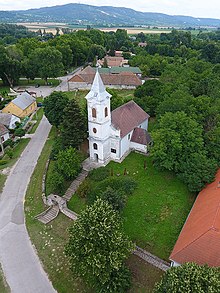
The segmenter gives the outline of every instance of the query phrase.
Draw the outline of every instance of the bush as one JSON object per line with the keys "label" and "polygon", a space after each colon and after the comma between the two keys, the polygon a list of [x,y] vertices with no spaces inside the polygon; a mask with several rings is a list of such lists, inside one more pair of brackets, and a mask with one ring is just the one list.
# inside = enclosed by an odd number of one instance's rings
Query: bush
{"label": "bush", "polygon": [[14,154],[13,150],[9,147],[10,148],[7,148],[6,152],[5,152],[10,159],[12,159]]}
{"label": "bush", "polygon": [[0,165],[4,165],[7,164],[8,161],[6,160],[0,160]]}
{"label": "bush", "polygon": [[127,196],[132,194],[137,186],[137,184],[135,180],[129,177],[111,177],[102,181],[95,186],[92,187],[90,193],[87,194],[87,200],[89,204],[90,204],[94,203],[97,198],[102,198],[102,193],[109,187],[115,191],[117,191],[125,196],[125,201]]}
{"label": "bush", "polygon": [[12,139],[10,139],[6,140],[3,144],[4,148],[6,148],[8,146],[13,147],[15,143],[14,143]]}
{"label": "bush", "polygon": [[56,171],[54,171],[48,179],[48,184],[50,187],[50,189],[52,193],[56,193],[61,194],[64,190],[64,178],[61,174]]}
{"label": "bush", "polygon": [[104,167],[100,167],[100,168],[92,170],[89,174],[89,178],[94,181],[98,181],[96,182],[102,181],[109,177],[110,173],[110,171]]}
{"label": "bush", "polygon": [[84,180],[80,185],[77,190],[77,195],[82,198],[86,198],[91,191],[91,189],[92,189],[90,180],[86,179],[88,180]]}
{"label": "bush", "polygon": [[106,201],[110,204],[111,204],[114,209],[115,210],[121,212],[124,207],[126,203],[126,196],[123,192],[119,190],[115,190],[110,187],[107,187],[105,191],[100,195],[101,199]]}
{"label": "bush", "polygon": [[15,129],[14,134],[16,136],[21,137],[25,135],[25,130],[21,128],[17,128],[19,129]]}

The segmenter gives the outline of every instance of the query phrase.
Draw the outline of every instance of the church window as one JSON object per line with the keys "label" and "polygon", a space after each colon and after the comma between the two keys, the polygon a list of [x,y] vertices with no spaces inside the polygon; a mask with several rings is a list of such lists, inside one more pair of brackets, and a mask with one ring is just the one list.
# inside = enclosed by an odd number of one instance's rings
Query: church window
{"label": "church window", "polygon": [[96,151],[98,149],[98,145],[95,143],[94,142],[93,147]]}
{"label": "church window", "polygon": [[95,128],[93,128],[93,132],[96,133],[97,133],[97,129]]}
{"label": "church window", "polygon": [[108,115],[108,109],[109,108],[105,107],[105,117],[109,116]]}
{"label": "church window", "polygon": [[130,140],[130,133],[128,136],[128,140]]}
{"label": "church window", "polygon": [[116,154],[116,149],[111,148],[111,152]]}
{"label": "church window", "polygon": [[92,117],[95,118],[97,117],[96,109],[94,108],[92,108]]}

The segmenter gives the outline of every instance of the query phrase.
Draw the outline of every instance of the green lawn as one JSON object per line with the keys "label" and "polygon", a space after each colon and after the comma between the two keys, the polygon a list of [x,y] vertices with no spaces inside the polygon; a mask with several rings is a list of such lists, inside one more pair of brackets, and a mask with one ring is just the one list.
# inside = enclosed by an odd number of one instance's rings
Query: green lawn
{"label": "green lawn", "polygon": [[[133,195],[128,198],[127,204],[122,214],[125,231],[131,238],[135,242],[140,246],[145,249],[164,259],[168,259],[170,253],[175,243],[188,214],[192,206],[195,197],[187,190],[186,186],[171,173],[166,171],[159,171],[153,166],[151,158],[140,154],[132,153],[120,164],[112,162],[106,168],[112,168],[115,174],[121,174],[123,177],[124,169],[126,168],[130,176],[135,179],[138,184],[138,186]],[[146,159],[147,165],[146,171],[144,168],[144,162]]]}
{"label": "green lawn", "polygon": [[[48,275],[54,286],[59,293],[73,293],[78,292],[89,293],[94,291],[86,287],[79,279],[74,277],[72,273],[69,269],[69,265],[64,253],[64,246],[68,238],[68,229],[73,222],[60,213],[58,218],[46,226],[34,219],[37,214],[45,210],[41,197],[41,186],[45,165],[49,157],[52,148],[53,138],[56,132],[52,129],[49,140],[47,140],[42,153],[40,157],[36,168],[31,178],[26,195],[25,206],[26,223],[30,237],[37,250],[39,256]],[[127,262],[132,272],[133,286],[129,293],[143,292],[150,293],[156,281],[159,281],[162,272],[147,264],[135,256],[131,256]],[[75,196],[71,200],[70,207],[78,213],[85,207],[85,202]]]}
{"label": "green lawn", "polygon": [[[166,260],[168,260],[169,255],[177,239],[182,227],[191,208],[195,197],[190,193],[184,184],[172,173],[165,171],[159,171],[153,166],[151,158],[137,153],[131,153],[121,164],[113,162],[109,163],[106,168],[112,169],[114,174],[119,174],[123,176],[125,168],[129,173],[129,177],[134,178],[138,185],[132,196],[129,197],[125,208],[122,213],[122,217],[125,231],[137,245]],[[69,202],[69,207],[76,212],[80,212],[85,206],[85,201],[75,194]],[[147,164],[146,171],[144,168],[144,163],[145,159]],[[96,182],[91,181],[92,186],[96,186]]]}
{"label": "green lawn", "polygon": [[37,121],[34,125],[29,132],[30,133],[32,134],[35,133],[36,130],[44,114],[44,112],[43,108],[39,108],[41,109],[38,109],[37,113],[34,115],[32,120],[36,120]]}
{"label": "green lawn", "polygon": [[[23,80],[23,79],[21,80],[20,78],[18,86],[36,86],[34,85],[39,84],[41,86],[45,86],[45,80],[41,79],[37,79],[28,81],[27,79]],[[48,83],[51,83],[50,87],[51,86],[55,87],[58,86],[60,84],[60,80],[53,78],[55,79],[50,78],[52,79],[48,79]]]}
{"label": "green lawn", "polygon": [[45,210],[45,206],[43,204],[41,196],[41,184],[46,162],[48,159],[51,151],[53,140],[54,132],[53,128],[49,140],[47,140],[35,170],[31,178],[26,195],[25,206],[26,222],[29,234],[32,241],[35,246],[46,271],[54,286],[59,293],[90,292],[81,281],[73,276],[69,268],[69,264],[64,254],[64,246],[68,238],[68,234],[67,230],[73,222],[65,216],[61,214],[51,224],[45,225],[34,219],[37,214]]}
{"label": "green lawn", "polygon": [[[70,100],[71,99],[75,98],[79,103],[80,107],[85,108],[86,106],[86,101],[85,97],[88,93],[90,91],[86,90],[80,90],[78,91],[72,91],[66,92],[66,93]],[[134,90],[120,90],[114,89],[114,93],[115,92],[121,97],[124,99],[129,100],[133,99],[134,95]]]}
{"label": "green lawn", "polygon": [[21,138],[19,142],[13,149],[13,157],[11,160],[7,155],[6,153],[2,159],[7,161],[7,163],[3,165],[0,165],[0,169],[4,169],[4,168],[13,166],[14,164],[20,156],[23,151],[29,142],[31,140],[28,138]]}
{"label": "green lawn", "polygon": [[132,276],[132,287],[129,291],[129,293],[150,293],[152,292],[155,285],[161,278],[164,272],[147,263],[138,257],[134,255],[132,255],[126,262],[131,272]]}
{"label": "green lawn", "polygon": [[4,278],[3,273],[0,265],[0,292],[3,293],[9,293],[10,291],[8,286]]}

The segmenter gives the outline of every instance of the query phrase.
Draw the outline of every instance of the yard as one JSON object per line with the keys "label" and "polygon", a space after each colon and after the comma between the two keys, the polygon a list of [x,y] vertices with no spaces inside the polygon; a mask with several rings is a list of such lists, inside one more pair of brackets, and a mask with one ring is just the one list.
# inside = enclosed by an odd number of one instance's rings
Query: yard
{"label": "yard", "polygon": [[2,165],[0,165],[0,170],[8,167],[12,167],[20,156],[23,151],[29,142],[31,140],[28,138],[22,138],[13,148],[13,157],[10,159],[6,153],[3,158],[1,159],[6,161],[6,164]]}
{"label": "yard", "polygon": [[33,121],[37,121],[36,122],[33,127],[32,127],[30,131],[27,132],[31,134],[35,133],[36,130],[44,114],[43,108],[40,108],[34,115],[32,119]]}
{"label": "yard", "polygon": [[[41,196],[41,184],[46,162],[48,159],[52,148],[53,138],[55,134],[54,129],[50,134],[50,138],[46,143],[35,170],[31,178],[26,195],[25,208],[26,222],[29,234],[33,244],[34,244],[45,269],[54,286],[59,293],[68,293],[79,292],[90,293],[94,292],[88,288],[77,278],[73,276],[71,271],[70,271],[68,262],[64,254],[64,246],[68,238],[68,228],[72,225],[72,221],[63,215],[61,214],[52,222],[46,226],[34,219],[37,214],[45,210]],[[149,265],[146,264],[137,257],[135,256],[131,256],[128,261],[128,265],[131,269],[133,281],[133,286],[129,293],[142,292],[150,293],[156,281],[159,281],[162,274],[162,272]],[[75,197],[73,197],[72,203],[79,213],[82,208],[82,202]]]}
{"label": "yard", "polygon": [[[153,166],[151,158],[135,153],[131,153],[121,164],[112,162],[109,163],[106,168],[113,171],[114,176],[123,176],[125,168],[130,177],[135,179],[138,184],[137,188],[134,192],[128,199],[126,206],[123,211],[122,216],[125,231],[136,244],[163,259],[168,260],[169,255],[178,237],[180,231],[192,206],[195,197],[187,190],[186,186],[171,173],[166,171],[159,171]],[[81,199],[75,194],[69,203],[69,207],[75,211],[78,212],[85,207],[85,200]],[[144,161],[146,161],[146,171],[144,168]]]}

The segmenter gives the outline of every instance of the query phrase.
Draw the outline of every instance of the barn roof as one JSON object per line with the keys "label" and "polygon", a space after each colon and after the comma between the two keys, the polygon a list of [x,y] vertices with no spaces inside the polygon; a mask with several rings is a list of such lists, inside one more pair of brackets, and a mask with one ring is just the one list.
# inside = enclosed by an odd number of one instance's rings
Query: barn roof
{"label": "barn roof", "polygon": [[170,256],[171,260],[181,264],[188,262],[194,262],[200,265],[206,264],[212,267],[220,267],[220,170],[219,168],[214,182],[206,186],[199,194],[188,217]]}

